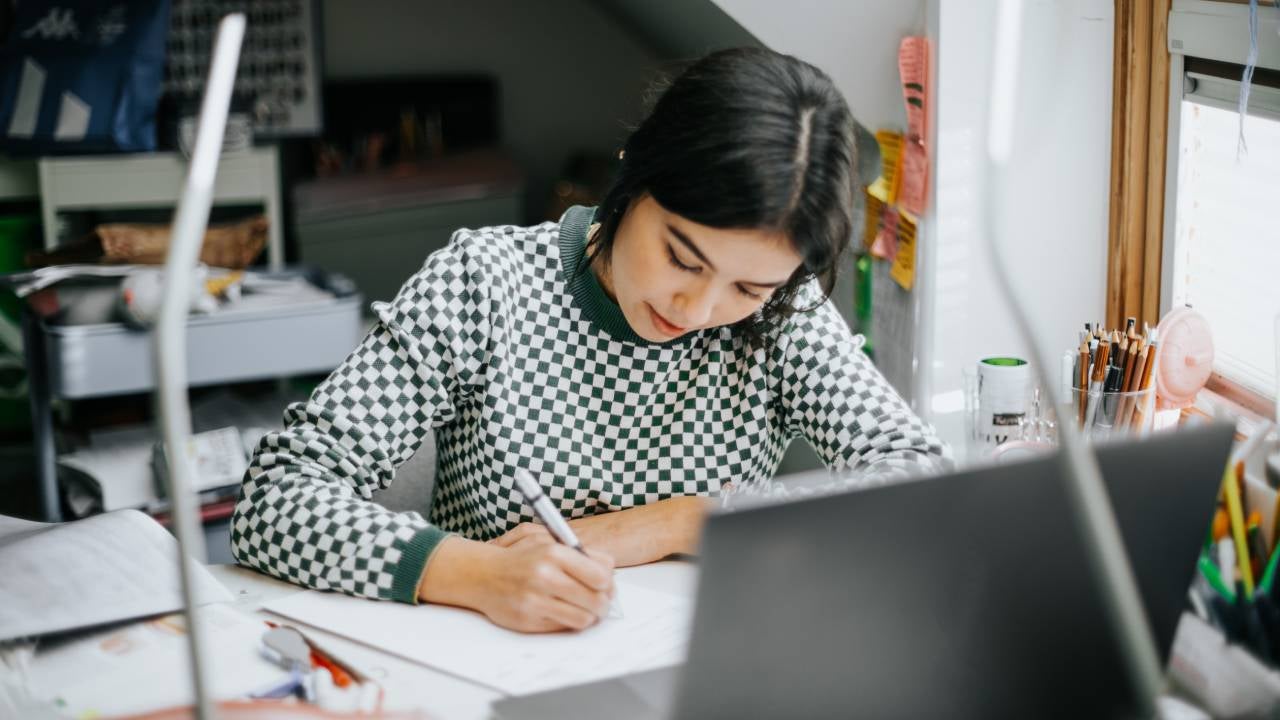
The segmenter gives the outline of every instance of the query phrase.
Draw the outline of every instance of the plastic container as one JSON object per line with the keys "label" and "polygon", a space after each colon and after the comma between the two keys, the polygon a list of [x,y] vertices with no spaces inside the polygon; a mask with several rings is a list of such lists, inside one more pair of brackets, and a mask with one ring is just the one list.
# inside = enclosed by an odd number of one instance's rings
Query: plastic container
{"label": "plastic container", "polygon": [[1151,430],[1155,414],[1154,404],[1156,389],[1153,384],[1149,389],[1132,392],[1107,392],[1091,393],[1087,390],[1070,389],[1069,394],[1070,402],[1059,412],[1063,417],[1072,419],[1087,439],[1096,440],[1144,435]]}
{"label": "plastic container", "polygon": [[[361,317],[362,296],[354,294],[270,308],[249,310],[226,309],[210,315],[192,316],[188,323],[188,381],[191,386],[330,371],[356,347],[365,331]],[[152,334],[117,322],[77,325],[58,325],[40,321],[51,396],[67,398],[80,398],[149,391],[154,385]]]}

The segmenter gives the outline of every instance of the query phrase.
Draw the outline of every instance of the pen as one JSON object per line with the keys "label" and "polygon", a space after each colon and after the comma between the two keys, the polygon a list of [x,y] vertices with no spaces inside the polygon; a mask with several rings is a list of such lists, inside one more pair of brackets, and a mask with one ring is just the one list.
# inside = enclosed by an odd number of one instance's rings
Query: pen
{"label": "pen", "polygon": [[1280,612],[1270,597],[1264,594],[1255,595],[1255,606],[1262,624],[1264,633],[1269,640],[1273,656],[1280,645]]}
{"label": "pen", "polygon": [[1085,422],[1085,432],[1089,433],[1096,417],[1097,407],[1103,388],[1110,349],[1110,342],[1104,339],[1099,341],[1098,348],[1093,363],[1091,381],[1088,392]]}
{"label": "pen", "polygon": [[1202,575],[1210,587],[1219,595],[1224,599],[1234,603],[1235,597],[1234,591],[1227,586],[1217,568],[1209,558],[1207,554],[1202,553],[1197,564]]}
{"label": "pen", "polygon": [[1241,623],[1236,604],[1228,601],[1215,594],[1208,598],[1208,605],[1212,614],[1216,617],[1227,640],[1231,642],[1241,642],[1246,640],[1246,634]]}
{"label": "pen", "polygon": [[[519,490],[540,520],[557,541],[587,556],[586,550],[569,525],[554,507],[532,475],[522,468],[516,468],[515,479]],[[620,617],[622,612],[615,598],[611,605],[609,617]]]}
{"label": "pen", "polygon": [[1266,622],[1270,618],[1264,618],[1263,613],[1267,612],[1255,602],[1248,600],[1244,600],[1237,594],[1237,605],[1243,616],[1243,625],[1249,644],[1255,652],[1265,663],[1269,664],[1273,662],[1273,657],[1271,645],[1269,638],[1270,633]]}

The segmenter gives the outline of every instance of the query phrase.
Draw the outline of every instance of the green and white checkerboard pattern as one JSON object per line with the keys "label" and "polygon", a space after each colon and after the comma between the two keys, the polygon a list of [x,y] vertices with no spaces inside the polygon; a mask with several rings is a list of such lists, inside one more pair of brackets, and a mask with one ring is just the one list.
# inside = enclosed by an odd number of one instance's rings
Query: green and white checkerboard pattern
{"label": "green and white checkerboard pattern", "polygon": [[[350,356],[316,389],[308,402],[293,404],[285,412],[285,431],[265,436],[249,469],[232,524],[233,551],[241,563],[310,587],[413,602],[416,584],[431,550],[449,532],[488,540],[534,517],[513,487],[516,467],[531,470],[567,518],[618,510],[683,495],[717,495],[731,482],[736,492],[767,487],[789,441],[804,437],[831,468],[853,470],[860,483],[934,470],[947,460],[944,445],[914,416],[873,366],[831,303],[794,317],[761,347],[749,348],[727,328],[702,331],[661,346],[636,337],[590,272],[576,273],[591,210],[575,207],[557,224],[461,230],[412,277],[392,302],[372,305],[379,322]],[[373,491],[386,486],[429,431],[436,433],[439,462],[434,503],[427,515],[389,512],[371,500]]]}

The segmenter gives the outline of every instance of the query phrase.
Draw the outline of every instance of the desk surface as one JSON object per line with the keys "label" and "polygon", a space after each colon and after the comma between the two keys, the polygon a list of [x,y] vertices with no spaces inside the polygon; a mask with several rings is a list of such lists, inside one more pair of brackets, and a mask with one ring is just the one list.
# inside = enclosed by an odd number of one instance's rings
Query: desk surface
{"label": "desk surface", "polygon": [[[308,626],[300,626],[306,634],[340,659],[378,681],[385,691],[384,708],[389,711],[419,710],[442,720],[457,718],[483,720],[491,717],[490,704],[501,697],[500,693],[467,680],[409,661],[372,647]],[[273,617],[259,610],[264,603],[301,591],[298,587],[234,565],[213,565],[209,570],[230,592],[234,599],[231,607],[246,614]],[[627,581],[654,590],[691,597],[695,589],[697,566],[689,562],[669,561],[625,570]],[[1211,650],[1210,658],[1201,658],[1198,668],[1223,666],[1224,643],[1219,635],[1215,640],[1184,651],[1183,655],[1202,655]],[[1162,701],[1167,717],[1204,719],[1208,717],[1166,696]],[[1187,642],[1193,633],[1179,632],[1179,641]],[[1184,618],[1182,630],[1195,625]]]}
{"label": "desk surface", "polygon": [[[305,631],[343,660],[380,681],[385,690],[384,708],[388,710],[423,710],[438,718],[472,720],[484,720],[490,717],[490,704],[501,697],[499,693],[466,680],[414,663],[322,630],[306,627]],[[258,612],[263,603],[299,591],[298,587],[234,565],[214,565],[209,568],[215,577],[227,587],[236,599],[235,606],[245,612]],[[690,597],[694,593],[697,570],[693,562],[667,561],[626,570],[628,581],[652,589]]]}

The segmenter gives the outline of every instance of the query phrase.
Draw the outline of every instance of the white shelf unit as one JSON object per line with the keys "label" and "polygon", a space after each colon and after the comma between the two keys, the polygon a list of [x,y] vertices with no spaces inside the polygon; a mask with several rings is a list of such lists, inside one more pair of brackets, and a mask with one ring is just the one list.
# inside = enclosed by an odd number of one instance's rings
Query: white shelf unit
{"label": "white shelf unit", "polygon": [[[41,158],[37,164],[45,249],[52,250],[60,244],[57,219],[59,213],[68,211],[119,208],[159,208],[175,206],[186,176],[187,160],[176,153],[147,153],[147,154]],[[260,203],[264,206],[269,225],[267,251],[268,266],[272,271],[283,267],[283,234],[278,149],[274,146],[224,154],[220,161],[214,192],[214,205]]]}

